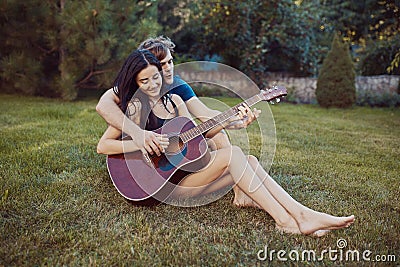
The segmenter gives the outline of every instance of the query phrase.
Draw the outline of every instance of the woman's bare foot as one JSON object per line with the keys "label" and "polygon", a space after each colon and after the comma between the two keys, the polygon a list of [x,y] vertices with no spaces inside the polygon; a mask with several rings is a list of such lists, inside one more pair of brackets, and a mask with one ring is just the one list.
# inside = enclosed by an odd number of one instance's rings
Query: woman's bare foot
{"label": "woman's bare foot", "polygon": [[297,225],[293,227],[287,226],[281,226],[277,224],[276,223],[275,229],[280,232],[284,233],[293,234],[302,234],[300,230],[297,226]]}
{"label": "woman's bare foot", "polygon": [[276,230],[278,230],[280,232],[292,234],[302,234],[294,218],[289,215],[289,216],[286,217],[285,221],[283,221],[279,223],[277,221],[276,226]]}
{"label": "woman's bare foot", "polygon": [[[276,230],[278,230],[280,232],[292,234],[303,234],[295,221],[293,220],[294,221],[285,226],[283,226],[276,224]],[[329,234],[330,230],[318,230],[310,234],[315,237],[320,237],[325,236],[328,232]]]}
{"label": "woman's bare foot", "polygon": [[254,207],[262,209],[261,208],[256,202],[255,202],[237,186],[234,186],[233,189],[234,193],[234,197],[233,204],[237,206],[238,207]]}
{"label": "woman's bare foot", "polygon": [[300,231],[304,234],[311,234],[317,231],[322,230],[332,230],[344,228],[349,227],[353,223],[355,219],[354,215],[349,216],[345,217],[338,217],[334,216],[324,213],[318,212],[311,210],[306,211],[301,213],[300,218],[296,218]]}
{"label": "woman's bare foot", "polygon": [[316,237],[320,237],[324,236],[330,232],[330,230],[318,230],[316,231],[311,234],[311,235]]}

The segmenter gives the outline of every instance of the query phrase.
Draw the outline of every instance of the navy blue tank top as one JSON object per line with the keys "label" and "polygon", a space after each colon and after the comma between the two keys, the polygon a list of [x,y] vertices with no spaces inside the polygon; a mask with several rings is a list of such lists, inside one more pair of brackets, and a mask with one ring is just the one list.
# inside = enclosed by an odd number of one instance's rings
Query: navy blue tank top
{"label": "navy blue tank top", "polygon": [[[151,110],[149,114],[148,119],[145,126],[145,130],[152,131],[157,129],[163,126],[167,121],[172,120],[170,119],[166,119],[160,118],[154,114],[152,110]],[[170,97],[168,98],[171,102],[171,103],[173,106],[175,114],[175,116],[178,116],[178,110],[175,103],[174,103]]]}

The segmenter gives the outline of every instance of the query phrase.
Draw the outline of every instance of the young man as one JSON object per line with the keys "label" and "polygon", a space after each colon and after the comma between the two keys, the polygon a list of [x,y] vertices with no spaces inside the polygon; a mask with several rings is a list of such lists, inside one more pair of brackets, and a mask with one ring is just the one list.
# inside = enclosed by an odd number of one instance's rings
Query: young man
{"label": "young man", "polygon": [[[219,114],[219,111],[208,108],[195,94],[192,88],[185,82],[177,76],[174,76],[174,66],[172,54],[175,44],[168,38],[160,36],[155,38],[151,38],[141,43],[138,49],[146,49],[152,52],[160,60],[163,70],[163,74],[167,89],[170,93],[179,95],[185,102],[191,114],[203,122]],[[136,141],[138,146],[142,148],[142,152],[155,153],[158,155],[163,151],[159,142],[165,142],[165,138],[158,134],[140,129],[136,124],[126,118],[125,114],[122,113],[118,106],[119,100],[116,94],[116,88],[107,90],[100,99],[96,107],[97,112],[111,125],[118,129],[123,129],[125,133],[129,135]],[[213,150],[231,145],[228,138],[224,132],[214,136],[209,144]],[[245,127],[251,122],[245,120],[242,125],[233,125],[229,128],[240,128]]]}
{"label": "young man", "polygon": [[[160,36],[155,38],[150,38],[141,43],[138,49],[146,49],[153,53],[161,63],[166,90],[173,94],[177,94],[182,98],[191,114],[203,122],[219,114],[220,111],[210,109],[198,98],[191,87],[179,77],[174,75],[174,66],[172,54],[176,45],[168,38]],[[117,95],[118,88],[112,88],[105,92],[100,99],[96,107],[97,112],[105,119],[107,123],[131,136],[133,140],[143,153],[147,153],[160,155],[163,151],[163,147],[168,140],[165,136],[149,131],[141,129],[139,126],[125,116],[119,107],[120,100]],[[209,147],[214,150],[230,146],[232,146],[226,134],[222,131],[209,140]],[[234,204],[241,206],[256,206],[256,204],[245,194],[235,186],[234,189],[235,195]],[[232,125],[226,127],[232,129],[238,129],[248,126],[255,118],[246,118],[241,123]],[[256,118],[260,111],[255,110]]]}

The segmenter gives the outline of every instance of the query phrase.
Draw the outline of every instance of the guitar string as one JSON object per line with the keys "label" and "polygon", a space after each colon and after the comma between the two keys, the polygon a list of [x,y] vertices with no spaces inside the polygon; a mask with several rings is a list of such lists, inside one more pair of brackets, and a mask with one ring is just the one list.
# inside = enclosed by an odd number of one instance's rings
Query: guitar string
{"label": "guitar string", "polygon": [[195,138],[203,133],[224,122],[235,115],[239,112],[239,107],[243,105],[243,103],[245,103],[249,106],[251,106],[261,101],[263,99],[260,97],[260,93],[236,105],[224,112],[218,115],[211,119],[210,119],[203,123],[180,134],[179,136],[181,140],[185,143]]}
{"label": "guitar string", "polygon": [[[261,101],[261,100],[265,100],[269,101],[280,96],[286,95],[285,89],[280,88],[275,85],[275,89],[262,90],[262,92],[238,104],[224,112],[210,119],[203,123],[180,134],[179,133],[179,138],[185,143],[195,138],[205,132],[235,115],[239,112],[239,107],[245,103],[249,106],[251,106]],[[272,97],[269,99],[264,99],[259,95],[264,94],[264,92],[272,93]],[[282,90],[284,92],[277,92]]]}

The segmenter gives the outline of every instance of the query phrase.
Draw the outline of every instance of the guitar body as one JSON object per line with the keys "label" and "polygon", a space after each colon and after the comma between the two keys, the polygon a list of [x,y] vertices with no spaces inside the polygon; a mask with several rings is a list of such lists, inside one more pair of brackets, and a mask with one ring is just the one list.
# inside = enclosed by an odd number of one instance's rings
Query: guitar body
{"label": "guitar body", "polygon": [[168,198],[178,183],[188,175],[198,171],[205,167],[210,161],[207,144],[202,134],[239,113],[240,109],[244,104],[249,107],[261,101],[271,101],[280,97],[287,95],[286,88],[279,86],[274,86],[275,89],[263,90],[258,94],[197,126],[189,119],[185,117],[177,117],[169,121],[160,128],[154,131],[161,134],[166,134],[169,138],[169,145],[164,154],[160,156],[144,156],[141,151],[107,156],[107,166],[109,173],[114,185],[120,194],[137,205],[155,205]]}
{"label": "guitar body", "polygon": [[183,117],[176,117],[165,124],[154,132],[168,135],[170,144],[164,153],[159,156],[152,156],[144,157],[141,151],[127,153],[107,156],[107,167],[111,178],[115,187],[122,196],[137,205],[155,205],[161,202],[167,198],[178,183],[188,175],[200,170],[206,166],[210,160],[210,156],[205,138],[200,135],[185,143],[179,138],[179,134],[196,126],[190,119]]}

